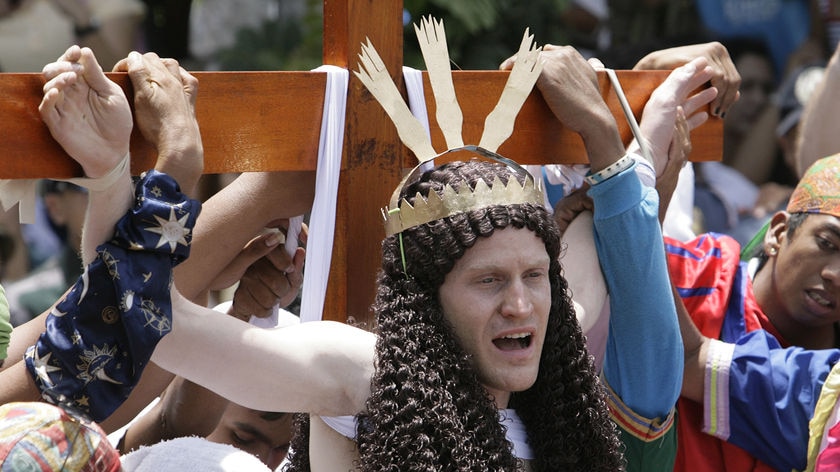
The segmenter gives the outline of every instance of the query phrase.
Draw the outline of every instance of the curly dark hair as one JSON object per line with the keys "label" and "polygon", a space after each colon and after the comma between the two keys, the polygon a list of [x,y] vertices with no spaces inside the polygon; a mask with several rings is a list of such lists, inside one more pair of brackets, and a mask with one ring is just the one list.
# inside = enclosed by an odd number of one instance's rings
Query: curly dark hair
{"label": "curly dark hair", "polygon": [[[525,424],[536,459],[530,462],[534,471],[618,471],[625,467],[615,426],[609,418],[604,389],[600,383],[568,295],[559,260],[561,249],[560,233],[551,215],[541,206],[529,204],[500,205],[458,214],[405,230],[383,240],[383,258],[374,308],[377,323],[376,368],[366,412],[359,415],[358,443],[361,471],[421,471],[438,470],[513,471],[523,466],[513,453],[493,399],[482,385],[469,355],[460,345],[442,311],[437,292],[454,265],[480,237],[490,237],[497,228],[528,228],[543,240],[551,260],[549,272],[552,300],[538,377],[532,388],[512,395],[509,406],[515,409]],[[420,180],[403,188],[403,196],[441,192],[447,184],[457,189],[465,183],[473,188],[479,179],[492,184],[497,175],[504,184],[512,176],[524,181],[524,176],[512,172],[504,165],[483,161],[447,163],[422,175]]]}

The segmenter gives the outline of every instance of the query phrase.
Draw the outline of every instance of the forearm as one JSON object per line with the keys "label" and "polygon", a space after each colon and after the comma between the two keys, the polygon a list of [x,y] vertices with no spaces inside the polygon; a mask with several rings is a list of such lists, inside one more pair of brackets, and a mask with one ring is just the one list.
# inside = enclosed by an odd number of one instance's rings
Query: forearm
{"label": "forearm", "polygon": [[594,186],[590,191],[595,204],[595,238],[598,255],[610,295],[610,326],[604,370],[607,380],[626,405],[645,417],[654,418],[668,415],[679,395],[683,356],[660,229],[658,221],[658,202],[655,191],[641,184],[631,168],[620,174]]}
{"label": "forearm", "polygon": [[589,128],[580,132],[581,137],[583,140],[592,173],[599,172],[615,162],[625,154],[625,148],[620,136],[615,120],[613,116],[602,101],[604,113],[594,115]]}
{"label": "forearm", "polygon": [[96,256],[96,247],[110,239],[114,232],[115,225],[125,214],[133,203],[133,190],[129,173],[129,165],[111,186],[105,189],[90,189],[88,204],[82,235],[82,263],[87,266]]}
{"label": "forearm", "polygon": [[[175,270],[175,279],[180,293],[191,300],[204,291],[220,271],[240,252],[247,242],[257,235],[273,221],[303,214],[310,210],[314,193],[314,173],[307,172],[245,173],[208,200],[203,206],[202,214],[195,231],[193,242],[193,251],[202,256],[190,258]],[[236,215],[235,227],[231,227],[232,215]]]}
{"label": "forearm", "polygon": [[158,344],[152,360],[162,367],[207,388],[229,400],[246,407],[263,411],[307,412],[332,416],[358,413],[363,409],[369,390],[373,367],[375,335],[342,323],[326,322],[312,322],[280,329],[266,330],[189,302],[173,293],[175,315],[172,332]]}
{"label": "forearm", "polygon": [[[25,355],[27,369],[44,396],[58,403],[69,403],[86,412],[96,421],[103,421],[126,399],[138,381],[157,343],[170,329],[172,312],[170,296],[172,267],[188,257],[190,234],[200,209],[200,203],[189,199],[177,190],[177,184],[168,176],[150,170],[138,185],[133,208],[121,218],[111,239],[100,247],[98,255],[86,268],[85,273],[56,305],[46,319],[46,329]],[[95,375],[90,372],[88,356],[107,348],[107,361],[96,365]]]}
{"label": "forearm", "polygon": [[8,355],[6,363],[0,368],[0,372],[14,364],[22,360],[27,348],[35,343],[45,328],[45,321],[49,312],[47,311],[35,318],[21,325],[15,327],[11,334],[10,343],[8,349]]}
{"label": "forearm", "polygon": [[37,401],[41,399],[40,392],[26,369],[25,363],[22,361],[12,362],[11,360],[6,362],[6,369],[0,372],[0,403],[20,402],[29,401]]}
{"label": "forearm", "polygon": [[837,85],[840,81],[840,48],[835,53],[825,70],[823,79],[811,95],[804,108],[799,127],[796,155],[797,171],[800,176],[818,159],[837,153],[840,149],[840,134],[836,130],[840,114],[837,108],[837,104],[840,99],[840,89]]}
{"label": "forearm", "polygon": [[144,370],[140,380],[127,399],[105,420],[100,422],[100,426],[109,434],[123,427],[136,418],[139,413],[149,405],[152,401],[163,393],[174,377],[171,373],[150,362]]}
{"label": "forearm", "polygon": [[680,334],[684,349],[684,368],[681,395],[696,402],[703,402],[706,360],[708,356],[708,348],[710,339],[703,336],[694,323],[676,290],[672,285],[672,292],[676,307]]}

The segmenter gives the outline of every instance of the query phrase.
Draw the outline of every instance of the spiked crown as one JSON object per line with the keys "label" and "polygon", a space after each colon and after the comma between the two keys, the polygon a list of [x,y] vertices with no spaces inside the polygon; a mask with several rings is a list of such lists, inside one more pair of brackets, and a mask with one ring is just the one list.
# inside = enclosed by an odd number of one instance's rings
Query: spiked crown
{"label": "spiked crown", "polygon": [[[533,37],[526,30],[507,82],[498,103],[486,118],[483,134],[478,145],[464,145],[461,130],[463,117],[455,95],[442,20],[422,19],[420,26],[415,25],[415,31],[419,40],[435,99],[437,111],[436,117],[449,149],[441,153],[436,152],[424,127],[412,114],[386,69],[383,62],[369,41],[362,45],[359,68],[355,74],[383,107],[395,125],[401,140],[415,155],[420,163],[408,173],[392,194],[390,204],[382,212],[387,236],[442,218],[494,205],[532,203],[541,206],[544,202],[542,188],[525,169],[515,162],[496,153],[496,149],[511,135],[515,118],[541,72],[542,64],[539,60],[540,49],[533,47]],[[403,188],[417,180],[423,173],[433,168],[435,159],[452,151],[469,151],[479,156],[506,165],[513,173],[524,177],[523,184],[513,174],[504,184],[498,177],[492,182],[479,181],[474,188],[464,185],[457,189],[447,185],[441,195],[431,190],[428,196],[416,195],[413,204],[399,197]]]}

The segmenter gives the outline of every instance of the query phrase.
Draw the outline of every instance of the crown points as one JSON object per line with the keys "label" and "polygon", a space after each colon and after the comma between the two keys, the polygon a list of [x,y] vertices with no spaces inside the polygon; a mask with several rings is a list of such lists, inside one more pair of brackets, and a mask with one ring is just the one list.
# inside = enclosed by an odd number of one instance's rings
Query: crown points
{"label": "crown points", "polygon": [[413,206],[405,199],[401,199],[399,211],[384,209],[383,214],[385,221],[386,235],[390,236],[407,229],[447,217],[497,205],[524,204],[543,205],[543,195],[540,187],[531,177],[527,177],[523,185],[514,176],[510,177],[505,185],[497,175],[491,187],[483,180],[478,180],[473,190],[466,184],[461,185],[458,190],[449,185],[445,186],[441,195],[432,190],[427,198],[416,193]]}

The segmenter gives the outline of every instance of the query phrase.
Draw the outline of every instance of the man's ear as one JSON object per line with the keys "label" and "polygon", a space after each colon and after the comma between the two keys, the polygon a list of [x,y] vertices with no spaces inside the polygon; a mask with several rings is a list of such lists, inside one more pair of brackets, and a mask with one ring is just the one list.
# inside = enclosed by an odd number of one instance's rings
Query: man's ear
{"label": "man's ear", "polygon": [[763,248],[765,253],[769,255],[773,255],[778,252],[778,250],[787,235],[788,221],[790,217],[790,214],[784,211],[779,211],[772,216],[769,227],[765,235]]}

